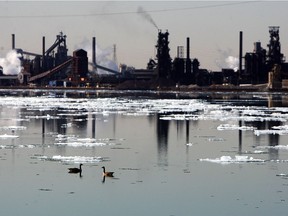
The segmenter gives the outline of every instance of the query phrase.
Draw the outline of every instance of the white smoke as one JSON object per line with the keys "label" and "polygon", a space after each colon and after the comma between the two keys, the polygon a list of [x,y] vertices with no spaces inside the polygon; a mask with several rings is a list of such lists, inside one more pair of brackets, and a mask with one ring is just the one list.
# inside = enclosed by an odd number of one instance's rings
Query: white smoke
{"label": "white smoke", "polygon": [[0,66],[2,66],[3,70],[3,74],[8,75],[16,75],[20,73],[22,69],[21,62],[19,58],[21,57],[21,54],[16,52],[15,50],[12,50],[7,53],[5,58],[0,58]]}
{"label": "white smoke", "polygon": [[[96,63],[101,66],[111,69],[115,71],[119,71],[118,69],[117,62],[113,61],[113,46],[102,49],[96,42]],[[84,39],[80,44],[76,46],[76,49],[80,49],[79,48],[83,49],[87,52],[88,58],[89,63],[92,63],[92,42],[87,39]],[[97,69],[97,72],[101,74],[112,74],[108,72],[100,69]]]}
{"label": "white smoke", "polygon": [[219,68],[220,69],[227,68],[232,69],[236,72],[238,70],[239,66],[239,58],[237,57],[232,56],[231,53],[232,51],[230,49],[226,50],[222,50],[218,49],[219,55],[220,55],[219,59],[216,60],[216,64]]}
{"label": "white smoke", "polygon": [[234,70],[236,72],[238,70],[239,66],[239,58],[231,56],[228,56],[225,60],[227,67]]}

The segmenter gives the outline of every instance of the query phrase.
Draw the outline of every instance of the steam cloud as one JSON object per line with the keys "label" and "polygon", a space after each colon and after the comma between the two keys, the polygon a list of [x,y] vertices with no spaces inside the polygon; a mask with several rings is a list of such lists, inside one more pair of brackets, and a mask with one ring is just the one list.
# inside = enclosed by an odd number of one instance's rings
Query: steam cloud
{"label": "steam cloud", "polygon": [[[113,47],[108,47],[104,49],[102,49],[96,42],[96,58],[97,64],[107,68],[111,69],[115,71],[119,71],[118,69],[117,62],[115,62],[112,60],[113,56]],[[86,39],[76,47],[76,49],[80,48],[85,50],[87,51],[88,59],[89,62],[92,63],[92,46],[91,42],[87,39]],[[97,69],[98,73],[103,74],[112,74],[108,72],[100,69]]]}
{"label": "steam cloud", "polygon": [[2,66],[3,70],[3,74],[8,75],[16,75],[20,73],[22,68],[20,59],[18,59],[22,56],[14,50],[12,50],[7,53],[5,58],[0,58],[0,66]]}
{"label": "steam cloud", "polygon": [[216,64],[220,69],[227,68],[232,69],[236,72],[238,70],[239,66],[239,58],[231,55],[231,50],[227,50],[227,51],[218,49],[220,50],[218,50],[220,56],[220,60],[216,60]]}
{"label": "steam cloud", "polygon": [[228,56],[225,60],[227,67],[234,70],[236,72],[238,70],[239,66],[239,58],[231,56]]}
{"label": "steam cloud", "polygon": [[137,12],[139,15],[150,23],[155,27],[157,28],[158,31],[158,27],[153,19],[149,13],[148,15],[148,11],[147,13],[141,6],[139,6]]}

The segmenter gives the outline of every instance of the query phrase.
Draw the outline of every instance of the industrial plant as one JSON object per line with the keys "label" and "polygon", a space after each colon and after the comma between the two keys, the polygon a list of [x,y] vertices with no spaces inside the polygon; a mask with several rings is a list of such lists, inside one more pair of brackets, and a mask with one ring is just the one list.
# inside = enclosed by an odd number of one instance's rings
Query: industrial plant
{"label": "industrial plant", "polygon": [[[270,26],[269,29],[270,38],[267,50],[262,47],[261,42],[254,42],[254,50],[243,55],[243,31],[239,32],[239,66],[236,70],[232,68],[224,68],[220,71],[211,71],[207,69],[200,68],[200,61],[196,58],[190,58],[190,40],[188,36],[186,39],[186,49],[182,46],[177,46],[177,55],[173,60],[170,55],[169,38],[169,31],[163,32],[158,29],[158,39],[155,47],[157,51],[155,58],[148,60],[146,69],[137,69],[121,64],[117,70],[97,64],[96,53],[96,38],[92,37],[92,59],[90,63],[88,60],[87,51],[82,49],[74,50],[72,56],[68,56],[68,49],[66,43],[67,36],[61,32],[57,35],[54,43],[46,49],[45,37],[42,38],[42,54],[34,53],[15,47],[15,35],[12,33],[12,50],[16,52],[21,64],[21,70],[16,74],[6,74],[0,65],[0,86],[11,87],[36,87],[83,88],[105,88],[109,87],[123,89],[142,89],[181,88],[204,87],[211,88],[229,86],[235,88],[241,88],[241,86],[256,86],[265,85],[267,89],[277,90],[278,89],[285,89],[288,77],[288,65],[285,61],[284,55],[281,52],[281,48],[279,32],[279,26]],[[99,73],[100,70],[107,73]]]}

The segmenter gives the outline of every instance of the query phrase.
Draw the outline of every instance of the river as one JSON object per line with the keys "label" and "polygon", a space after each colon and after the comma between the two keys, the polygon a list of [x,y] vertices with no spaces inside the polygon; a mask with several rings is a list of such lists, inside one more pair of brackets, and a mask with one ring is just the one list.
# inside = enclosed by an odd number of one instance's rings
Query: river
{"label": "river", "polygon": [[[226,215],[240,216],[245,215],[272,215],[287,216],[288,192],[288,145],[287,141],[288,127],[287,95],[282,93],[222,93],[193,92],[113,91],[80,91],[10,90],[0,90],[0,209],[0,215],[26,216],[35,215],[109,215],[142,216],[147,215],[168,216],[201,215],[205,216]],[[68,173],[69,167],[79,167],[79,163],[83,163],[81,175]],[[114,171],[114,177],[102,178],[102,165],[109,171]]]}

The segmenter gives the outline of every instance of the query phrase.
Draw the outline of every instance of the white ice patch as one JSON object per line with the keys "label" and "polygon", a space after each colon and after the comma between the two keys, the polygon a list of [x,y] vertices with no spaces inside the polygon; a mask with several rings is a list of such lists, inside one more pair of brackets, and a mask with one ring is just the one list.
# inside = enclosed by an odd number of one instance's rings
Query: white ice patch
{"label": "white ice patch", "polygon": [[236,155],[235,158],[233,158],[230,156],[221,156],[220,158],[212,159],[207,158],[205,159],[199,159],[199,161],[204,161],[208,162],[224,164],[239,163],[243,163],[258,162],[262,163],[266,161],[265,160],[259,159],[254,159],[253,157],[238,155]]}
{"label": "white ice patch", "polygon": [[275,134],[280,135],[286,135],[288,134],[288,130],[276,130],[270,129],[272,130],[266,129],[268,130],[254,130],[254,133],[256,136],[265,135],[263,134],[267,135],[271,134],[272,135],[277,135]]}
{"label": "white ice patch", "polygon": [[210,142],[221,142],[226,140],[222,138],[211,137],[213,138],[210,138],[206,139]]}
{"label": "white ice patch", "polygon": [[47,156],[38,156],[32,157],[40,160],[49,161],[55,161],[69,163],[98,163],[104,161],[104,158],[100,157],[96,157],[78,156],[66,156],[56,155],[51,157]]}
{"label": "white ice patch", "polygon": [[13,139],[18,138],[20,137],[16,135],[2,134],[4,135],[0,135],[0,139]]}
{"label": "white ice patch", "polygon": [[116,143],[110,141],[116,141],[113,139],[108,139],[110,138],[103,139],[85,138],[80,138],[74,135],[69,136],[65,135],[58,134],[56,137],[55,141],[56,141],[55,145],[63,145],[73,147],[90,147],[103,146],[112,145],[116,145]]}
{"label": "white ice patch", "polygon": [[26,145],[0,145],[0,149],[15,149],[20,148],[18,149],[22,148],[20,149],[25,148],[29,148],[29,149],[37,147],[35,146],[37,145],[28,144]]}
{"label": "white ice patch", "polygon": [[25,130],[28,128],[24,126],[2,126],[1,128],[0,126],[0,130],[9,130],[14,131],[21,130]]}
{"label": "white ice patch", "polygon": [[275,146],[257,146],[257,149],[273,149],[284,150],[288,150],[288,145],[277,145]]}
{"label": "white ice patch", "polygon": [[249,130],[253,130],[255,129],[254,127],[246,126],[233,125],[229,124],[222,124],[218,126],[217,129],[218,130],[241,130],[245,131]]}
{"label": "white ice patch", "polygon": [[[200,120],[217,121],[224,121],[245,122],[253,122],[257,121],[261,122],[268,121],[286,122],[288,119],[288,109],[277,107],[273,108],[250,106],[251,107],[225,104],[211,104],[202,100],[194,99],[127,99],[119,97],[115,98],[92,98],[88,99],[82,98],[68,98],[50,97],[45,95],[40,97],[25,97],[25,98],[9,96],[1,98],[1,102],[0,106],[4,106],[11,107],[11,109],[18,108],[23,108],[34,111],[40,111],[39,115],[33,116],[26,116],[26,119],[51,119],[68,118],[71,116],[79,116],[80,118],[74,121],[85,121],[93,115],[99,115],[107,117],[112,114],[123,115],[144,116],[158,114],[160,114],[160,120],[178,120],[183,121],[187,120],[196,121]],[[55,116],[51,115],[53,110],[60,110],[63,112]],[[252,128],[246,126],[242,126],[236,130],[252,130]],[[70,127],[72,126],[70,122],[67,124],[63,124],[62,127]],[[287,130],[287,128],[282,129],[276,129],[279,130]]]}

